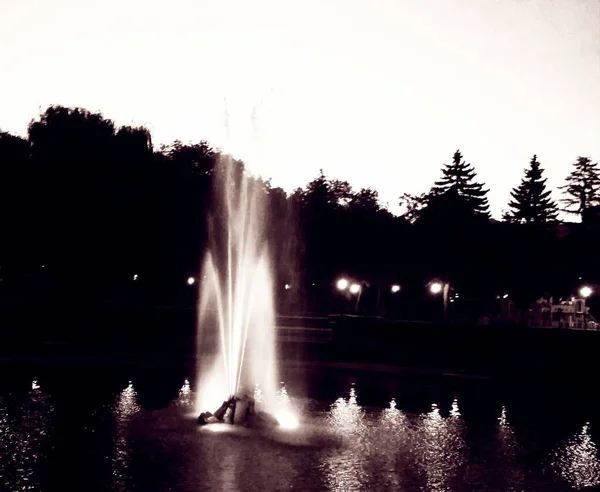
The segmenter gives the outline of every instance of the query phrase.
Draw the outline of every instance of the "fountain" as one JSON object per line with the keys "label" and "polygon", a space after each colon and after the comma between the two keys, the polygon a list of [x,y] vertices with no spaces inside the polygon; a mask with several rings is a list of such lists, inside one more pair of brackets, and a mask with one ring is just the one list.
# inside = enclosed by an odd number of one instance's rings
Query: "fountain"
{"label": "fountain", "polygon": [[[242,164],[229,157],[223,157],[215,166],[213,178],[214,198],[209,221],[209,246],[203,265],[197,335],[198,377],[196,408],[199,425],[224,420],[232,423],[251,422],[278,423],[263,410],[275,409],[277,372],[275,351],[273,295],[267,238],[264,183],[245,174]],[[260,399],[253,398],[257,387],[260,393]],[[204,411],[219,406],[214,413]]]}

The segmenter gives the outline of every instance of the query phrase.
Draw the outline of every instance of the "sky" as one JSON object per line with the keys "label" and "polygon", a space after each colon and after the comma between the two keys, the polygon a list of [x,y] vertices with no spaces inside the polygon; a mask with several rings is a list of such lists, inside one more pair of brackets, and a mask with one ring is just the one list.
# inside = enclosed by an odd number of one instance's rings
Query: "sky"
{"label": "sky", "polygon": [[562,184],[578,154],[600,160],[600,0],[579,0],[273,0],[0,0],[0,129],[24,136],[29,121],[51,104],[82,107],[102,113],[119,124],[145,125],[151,130],[155,145],[179,139],[184,142],[206,140],[246,161],[250,169],[289,191],[310,181],[322,167],[327,176],[347,180],[356,188],[372,186],[395,213],[399,195],[427,191],[458,148],[475,167],[480,180],[486,183],[493,215],[498,218],[534,152],[544,167],[551,188]]}

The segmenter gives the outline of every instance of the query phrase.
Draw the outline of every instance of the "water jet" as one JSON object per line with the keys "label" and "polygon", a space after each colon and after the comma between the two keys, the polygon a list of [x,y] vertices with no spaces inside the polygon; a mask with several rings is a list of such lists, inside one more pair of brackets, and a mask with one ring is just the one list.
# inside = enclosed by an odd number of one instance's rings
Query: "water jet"
{"label": "water jet", "polygon": [[[218,160],[213,172],[213,200],[208,224],[209,244],[204,258],[198,316],[197,341],[198,378],[196,409],[199,424],[219,422],[257,426],[278,425],[278,420],[264,410],[275,409],[277,399],[276,385],[277,375],[275,348],[275,324],[271,265],[269,253],[269,235],[265,218],[268,214],[266,208],[267,190],[263,182],[247,174],[240,163],[227,156]],[[247,388],[255,388],[254,397],[247,396]],[[219,405],[218,410],[213,413],[205,411]]]}

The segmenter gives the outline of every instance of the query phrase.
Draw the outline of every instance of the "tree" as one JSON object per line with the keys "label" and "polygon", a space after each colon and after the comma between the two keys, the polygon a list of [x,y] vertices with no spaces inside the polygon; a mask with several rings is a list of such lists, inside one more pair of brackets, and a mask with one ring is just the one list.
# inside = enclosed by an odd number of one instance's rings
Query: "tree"
{"label": "tree", "polygon": [[373,215],[381,210],[379,203],[379,196],[377,191],[371,188],[362,188],[360,191],[352,193],[348,206],[352,212],[356,213],[358,212]]}
{"label": "tree", "polygon": [[427,194],[423,193],[419,195],[416,195],[405,193],[399,198],[399,205],[404,209],[403,218],[410,223],[414,223],[420,216],[422,211],[427,205]]}
{"label": "tree", "polygon": [[564,211],[568,213],[582,215],[589,207],[600,205],[600,170],[597,162],[593,164],[590,158],[580,156],[573,165],[574,169],[566,178],[567,184],[560,188],[566,196],[562,201],[565,206]]}
{"label": "tree", "polygon": [[18,258],[26,257],[32,243],[32,229],[30,224],[36,210],[32,203],[34,196],[30,191],[31,177],[28,173],[27,161],[29,156],[29,145],[26,139],[0,131],[0,222],[2,226],[2,240],[0,244],[0,262],[16,263]]}
{"label": "tree", "polygon": [[428,198],[444,195],[450,192],[466,203],[468,209],[478,215],[489,217],[489,204],[486,196],[488,191],[483,188],[483,184],[475,181],[476,173],[472,165],[465,162],[459,150],[454,153],[452,164],[445,164],[442,170],[443,178],[434,183]]}
{"label": "tree", "polygon": [[533,224],[540,224],[557,221],[558,209],[555,202],[551,199],[551,191],[546,189],[546,183],[547,179],[543,177],[543,170],[535,154],[531,159],[529,168],[524,170],[524,175],[519,186],[515,188],[511,191],[512,201],[509,202],[509,210],[505,217],[506,221]]}

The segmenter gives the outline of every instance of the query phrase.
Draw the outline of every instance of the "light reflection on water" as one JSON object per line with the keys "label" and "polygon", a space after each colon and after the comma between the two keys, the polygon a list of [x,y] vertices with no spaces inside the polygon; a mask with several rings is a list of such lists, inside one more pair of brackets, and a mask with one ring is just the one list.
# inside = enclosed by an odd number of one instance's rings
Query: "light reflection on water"
{"label": "light reflection on water", "polygon": [[[228,426],[213,426],[210,432],[198,432],[188,417],[196,399],[189,381],[185,380],[171,406],[156,410],[145,410],[138,404],[136,391],[131,381],[117,396],[112,407],[112,455],[106,453],[107,463],[111,464],[111,489],[116,490],[134,490],[133,452],[152,454],[151,450],[138,442],[160,442],[165,457],[179,463],[183,456],[203,456],[216,463],[208,470],[174,466],[182,476],[193,472],[197,488],[185,487],[181,490],[198,490],[204,483],[210,490],[252,490],[253,484],[261,490],[274,490],[280,487],[308,490],[323,487],[330,491],[379,490],[465,491],[470,490],[565,490],[600,485],[600,460],[589,422],[564,442],[556,442],[537,455],[538,444],[513,422],[512,408],[499,407],[483,431],[461,415],[461,399],[454,397],[447,413],[433,402],[429,412],[418,414],[404,411],[393,397],[385,409],[363,406],[357,388],[353,385],[346,396],[338,398],[325,412],[298,412],[303,404],[282,385],[278,395],[279,404],[302,417],[302,425],[289,433],[301,436],[317,433],[323,434],[318,443],[303,439],[309,446],[293,448],[283,440],[276,441],[260,434],[227,432]],[[44,490],[40,462],[52,463],[52,443],[61,438],[55,431],[56,410],[52,403],[57,396],[45,393],[46,383],[33,380],[17,397],[11,394],[0,394],[0,490]],[[202,480],[214,480],[218,487],[212,488]],[[171,459],[168,453],[173,449],[180,450]]]}
{"label": "light reflection on water", "polygon": [[127,387],[121,391],[117,398],[114,411],[115,427],[113,442],[112,472],[115,485],[120,490],[126,490],[126,482],[129,475],[128,470],[131,459],[131,447],[129,441],[129,427],[132,420],[140,410],[137,400],[137,394],[131,381],[130,381]]}
{"label": "light reflection on water", "polygon": [[45,450],[45,441],[51,437],[54,421],[54,409],[47,395],[41,391],[40,387],[35,380],[31,386],[31,390],[24,402],[15,406],[11,405],[0,397],[0,490],[40,490],[39,476],[35,473],[40,461],[44,458]]}
{"label": "light reflection on water", "polygon": [[565,481],[578,488],[587,487],[591,487],[600,485],[600,462],[598,458],[598,450],[590,435],[590,428],[589,423],[586,423],[580,432],[568,440],[555,451],[552,461],[553,466]]}
{"label": "light reflection on water", "polygon": [[327,417],[328,426],[331,431],[343,440],[341,447],[330,450],[325,456],[322,467],[327,485],[332,492],[363,490],[367,489],[370,480],[366,465],[366,459],[369,453],[369,444],[366,440],[368,425],[365,421],[365,411],[357,404],[357,395],[354,387],[351,387],[348,399],[339,398],[331,405],[331,409]]}
{"label": "light reflection on water", "polygon": [[194,403],[194,399],[192,393],[190,384],[188,379],[185,379],[184,383],[179,391],[177,400],[174,403],[181,406],[187,407],[191,407]]}
{"label": "light reflection on water", "polygon": [[[434,403],[430,412],[421,417],[420,434],[420,453],[418,453],[418,463],[425,473],[427,484],[427,490],[436,491],[452,490],[451,483],[457,477],[460,470],[465,461],[466,449],[463,436],[463,423],[455,416],[448,418],[443,418],[437,405]],[[458,405],[456,401],[456,412],[458,413]]]}

